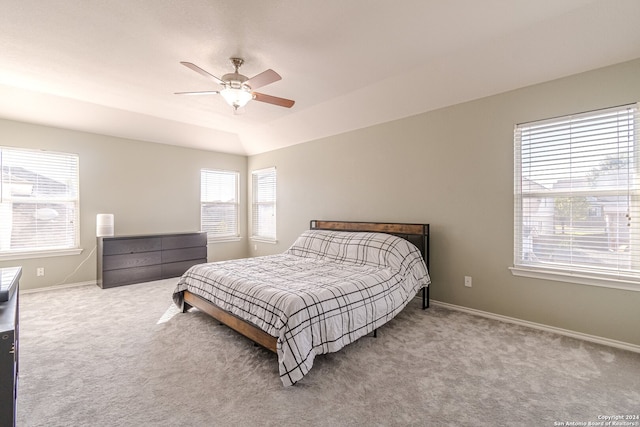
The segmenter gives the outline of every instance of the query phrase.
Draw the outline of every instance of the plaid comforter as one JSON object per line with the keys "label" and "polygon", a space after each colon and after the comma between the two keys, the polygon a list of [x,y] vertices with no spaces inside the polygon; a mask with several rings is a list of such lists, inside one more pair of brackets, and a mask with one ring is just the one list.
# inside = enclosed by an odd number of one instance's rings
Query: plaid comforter
{"label": "plaid comforter", "polygon": [[295,384],[310,370],[317,354],[334,352],[386,323],[402,310],[421,288],[429,284],[430,280],[423,258],[415,246],[401,238],[381,233],[359,233],[311,230],[302,234],[284,254],[210,263],[193,266],[181,278],[174,292],[174,301],[180,305],[183,291],[187,290],[252,323],[277,339],[277,351],[280,375],[284,386]]}

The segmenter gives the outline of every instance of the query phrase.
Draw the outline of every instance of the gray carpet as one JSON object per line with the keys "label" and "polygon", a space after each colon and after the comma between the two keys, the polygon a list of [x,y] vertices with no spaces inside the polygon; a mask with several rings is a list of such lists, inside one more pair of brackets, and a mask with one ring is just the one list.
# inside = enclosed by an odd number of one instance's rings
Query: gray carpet
{"label": "gray carpet", "polygon": [[398,317],[378,331],[378,338],[365,337],[336,353],[318,357],[310,374],[293,387],[284,388],[279,380],[276,356],[257,346],[198,311],[172,315],[171,294],[175,279],[104,290],[87,286],[21,295],[21,322],[18,426],[153,426],[359,425],[492,426],[552,426],[556,423],[598,421],[599,416],[640,413],[640,354],[620,350],[437,307],[422,311],[417,298]]}

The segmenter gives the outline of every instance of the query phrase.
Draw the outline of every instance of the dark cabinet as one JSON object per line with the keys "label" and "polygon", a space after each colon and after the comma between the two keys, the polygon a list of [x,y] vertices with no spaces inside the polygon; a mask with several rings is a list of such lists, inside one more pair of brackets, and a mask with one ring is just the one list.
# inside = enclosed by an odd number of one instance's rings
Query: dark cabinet
{"label": "dark cabinet", "polygon": [[98,237],[98,263],[97,282],[100,287],[107,288],[136,283],[180,276],[190,267],[194,265],[207,262],[207,232],[196,232],[155,235],[103,237]]}
{"label": "dark cabinet", "polygon": [[18,282],[21,275],[21,267],[0,268],[0,288],[13,290],[8,295],[8,300],[0,302],[0,426],[15,426],[16,418],[16,405],[18,381],[18,366],[19,308],[18,304],[19,294],[18,290],[19,286]]}

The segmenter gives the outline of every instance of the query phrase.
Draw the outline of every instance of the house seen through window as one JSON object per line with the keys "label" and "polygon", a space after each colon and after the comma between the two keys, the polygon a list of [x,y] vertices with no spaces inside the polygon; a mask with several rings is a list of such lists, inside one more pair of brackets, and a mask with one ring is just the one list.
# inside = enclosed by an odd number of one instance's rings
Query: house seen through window
{"label": "house seen through window", "polygon": [[0,257],[10,257],[31,256],[36,253],[61,251],[78,249],[79,233],[79,199],[78,186],[79,160],[77,155],[73,154],[5,147],[0,147]]}
{"label": "house seen through window", "polygon": [[561,276],[548,278],[596,284],[622,284],[636,286],[640,277],[640,203],[638,158],[638,106],[635,104],[518,125],[515,129],[515,189],[514,272],[542,272]]}
{"label": "house seen through window", "polygon": [[209,241],[217,241],[238,239],[240,234],[239,229],[239,173],[232,171],[201,169],[201,230],[207,232]]}

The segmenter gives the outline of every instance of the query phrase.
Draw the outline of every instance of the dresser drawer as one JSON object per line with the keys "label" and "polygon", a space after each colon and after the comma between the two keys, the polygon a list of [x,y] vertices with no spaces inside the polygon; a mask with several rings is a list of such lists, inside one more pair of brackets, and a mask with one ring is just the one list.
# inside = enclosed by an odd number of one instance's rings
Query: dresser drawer
{"label": "dresser drawer", "polygon": [[206,233],[197,233],[193,234],[183,234],[167,236],[162,236],[162,250],[168,250],[180,248],[197,247],[206,247],[207,243],[207,237]]}
{"label": "dresser drawer", "polygon": [[104,256],[103,261],[103,269],[104,271],[137,267],[141,267],[159,264],[162,264],[162,254],[159,250],[155,252],[148,252],[134,253],[119,255]]}
{"label": "dresser drawer", "polygon": [[206,258],[204,259],[196,260],[192,260],[177,262],[167,263],[162,265],[162,274],[163,278],[169,278],[178,277],[185,273],[191,266],[207,262]]}
{"label": "dresser drawer", "polygon": [[115,270],[103,271],[102,287],[107,288],[156,280],[160,280],[162,277],[162,267],[159,263],[158,265],[149,266]]}
{"label": "dresser drawer", "polygon": [[164,250],[162,252],[162,263],[169,263],[197,259],[206,259],[207,255],[207,247],[193,247],[191,248]]}
{"label": "dresser drawer", "polygon": [[150,237],[146,238],[128,238],[103,240],[103,255],[112,255],[158,251],[162,249],[162,239],[159,237]]}

